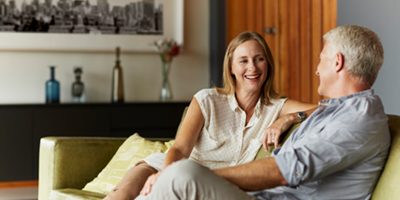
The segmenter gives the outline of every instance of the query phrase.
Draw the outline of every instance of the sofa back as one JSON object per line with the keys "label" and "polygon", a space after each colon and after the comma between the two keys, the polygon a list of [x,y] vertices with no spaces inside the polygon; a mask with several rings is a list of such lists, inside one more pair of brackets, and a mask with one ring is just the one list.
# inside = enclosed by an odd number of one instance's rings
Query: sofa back
{"label": "sofa back", "polygon": [[400,198],[400,170],[399,172],[400,164],[400,116],[392,115],[388,115],[389,119],[388,124],[389,124],[389,128],[391,135],[391,147],[387,161],[384,169],[379,180],[373,193],[372,200],[396,200]]}

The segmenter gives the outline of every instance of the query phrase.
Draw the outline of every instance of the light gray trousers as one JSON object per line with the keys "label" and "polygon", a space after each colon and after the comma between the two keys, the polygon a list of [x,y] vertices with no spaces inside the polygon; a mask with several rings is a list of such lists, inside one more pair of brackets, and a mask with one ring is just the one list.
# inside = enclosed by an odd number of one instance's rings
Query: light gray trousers
{"label": "light gray trousers", "polygon": [[213,200],[256,200],[256,198],[247,194],[247,193],[241,190],[235,185],[222,178],[214,173],[209,169],[193,161],[187,160],[186,159],[174,163],[167,167],[159,177],[156,182],[152,187],[151,191],[147,196],[140,195],[135,200]]}

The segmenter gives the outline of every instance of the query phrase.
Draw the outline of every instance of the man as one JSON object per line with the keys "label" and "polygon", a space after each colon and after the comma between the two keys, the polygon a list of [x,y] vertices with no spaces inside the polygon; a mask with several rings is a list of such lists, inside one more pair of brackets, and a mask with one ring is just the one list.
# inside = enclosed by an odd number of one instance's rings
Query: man
{"label": "man", "polygon": [[374,95],[371,87],[376,79],[379,70],[383,62],[383,47],[377,35],[369,29],[358,26],[341,26],[332,30],[324,36],[325,44],[320,56],[320,61],[316,74],[320,77],[319,94],[330,98],[319,102],[319,108],[303,122],[299,128],[295,130],[282,147],[275,150],[272,156],[245,164],[233,167],[218,169],[212,171],[192,161],[186,160],[174,163],[163,172],[152,187],[151,192],[145,196],[141,195],[136,199],[273,199],[369,199],[381,172],[387,156],[390,145],[390,136],[387,123],[388,118],[384,112],[381,101],[378,96]]}

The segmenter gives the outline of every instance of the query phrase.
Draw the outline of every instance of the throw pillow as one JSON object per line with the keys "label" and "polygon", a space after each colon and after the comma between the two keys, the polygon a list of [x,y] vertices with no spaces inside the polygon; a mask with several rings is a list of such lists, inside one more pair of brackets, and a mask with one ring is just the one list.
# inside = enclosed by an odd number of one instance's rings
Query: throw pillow
{"label": "throw pillow", "polygon": [[164,143],[159,141],[150,141],[140,136],[140,135],[136,133],[129,137],[119,148],[116,153],[104,169],[100,172],[96,178],[90,182],[86,184],[83,190],[100,193],[106,195],[108,194],[110,190],[114,188],[121,179],[122,179],[126,172],[138,162],[151,154],[160,152],[164,152],[172,146],[174,140],[169,141]]}

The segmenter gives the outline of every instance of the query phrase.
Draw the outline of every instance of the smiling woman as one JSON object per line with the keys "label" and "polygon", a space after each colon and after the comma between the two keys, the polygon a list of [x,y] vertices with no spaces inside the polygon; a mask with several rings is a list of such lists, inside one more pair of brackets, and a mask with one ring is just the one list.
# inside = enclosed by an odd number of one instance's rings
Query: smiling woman
{"label": "smiling woman", "polygon": [[[232,41],[228,47],[223,64],[223,88],[204,89],[195,94],[180,128],[175,142],[167,153],[156,153],[147,157],[129,170],[123,178],[105,199],[133,199],[139,194],[146,195],[150,192],[152,186],[164,169],[174,162],[186,158],[193,160],[211,169],[234,166],[252,161],[263,144],[264,131],[272,125],[279,131],[271,132],[265,139],[275,138],[274,142],[279,142],[279,136],[292,124],[301,120],[297,116],[293,119],[293,114],[285,115],[292,112],[309,109],[312,105],[282,98],[273,90],[274,64],[270,50],[264,39],[256,32],[243,32]],[[279,116],[284,119],[275,124]]]}

